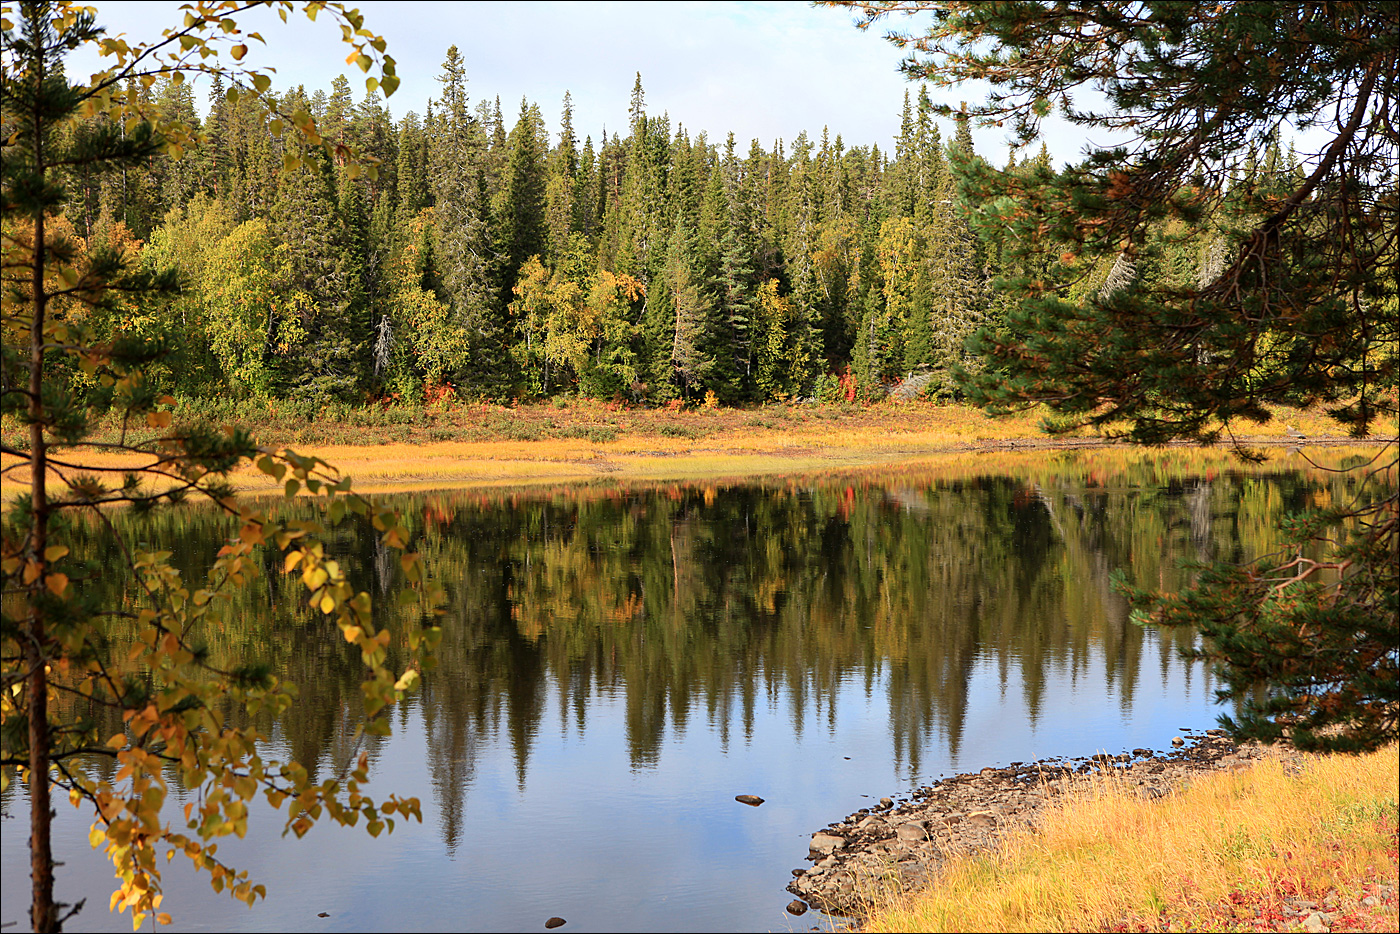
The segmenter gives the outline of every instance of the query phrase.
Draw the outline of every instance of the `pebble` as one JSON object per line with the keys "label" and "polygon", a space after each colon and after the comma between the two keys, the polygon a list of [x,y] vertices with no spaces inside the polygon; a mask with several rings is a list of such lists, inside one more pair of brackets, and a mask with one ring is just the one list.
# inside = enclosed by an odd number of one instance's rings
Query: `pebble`
{"label": "pebble", "polygon": [[754,795],[745,794],[735,795],[735,800],[740,803],[756,807],[762,805],[765,799]]}
{"label": "pebble", "polygon": [[805,913],[808,909],[807,903],[794,898],[786,907],[787,912],[795,916],[799,916]]}
{"label": "pebble", "polygon": [[558,916],[549,918],[544,925],[547,929],[557,928],[566,924],[566,920]]}

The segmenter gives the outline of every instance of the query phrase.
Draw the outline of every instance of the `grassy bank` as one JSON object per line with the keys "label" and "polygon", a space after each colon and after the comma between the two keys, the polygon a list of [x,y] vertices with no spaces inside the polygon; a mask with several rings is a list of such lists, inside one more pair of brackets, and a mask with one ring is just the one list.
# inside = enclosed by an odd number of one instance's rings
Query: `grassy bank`
{"label": "grassy bank", "polygon": [[[1093,931],[1299,930],[1314,908],[1332,931],[1394,931],[1400,926],[1394,892],[1397,875],[1397,785],[1400,781],[1400,752],[1395,746],[1364,757],[1271,758],[1243,771],[1212,774],[1155,802],[1140,799],[1133,788],[1107,778],[1089,781],[1049,806],[1035,830],[1010,835],[995,853],[954,857],[942,868],[938,883],[926,891],[882,894],[864,929],[871,931]],[[1381,884],[1391,888],[1371,905],[1361,899],[1375,898]]]}
{"label": "grassy bank", "polygon": [[[321,457],[354,478],[361,491],[600,481],[684,481],[837,471],[981,451],[1095,444],[1093,436],[1050,439],[1039,430],[1039,412],[995,420],[970,407],[913,403],[872,406],[772,406],[754,409],[641,409],[584,401],[513,408],[487,405],[330,409],[312,421],[248,403],[185,405],[177,409],[177,418],[204,417],[216,423],[235,421],[248,425],[263,443]],[[1289,426],[1312,440],[1336,435],[1336,427],[1321,413],[1288,411],[1249,437],[1258,442],[1290,443]],[[85,448],[64,458],[90,468],[131,469],[149,459]],[[27,471],[12,454],[3,456],[7,498],[27,482]],[[248,492],[271,492],[277,485],[256,471],[246,470],[232,477],[236,486]],[[26,440],[18,424],[8,419],[2,428],[6,445],[23,450]],[[110,444],[122,438],[120,425],[105,424],[92,440]],[[126,433],[128,443],[155,440],[157,432],[144,426]]]}
{"label": "grassy bank", "polygon": [[[178,401],[175,410],[176,420],[201,419],[218,424],[237,423],[251,429],[264,443],[275,446],[349,446],[394,444],[580,441],[603,443],[618,441],[678,442],[734,439],[763,434],[795,434],[821,440],[851,432],[890,436],[915,434],[947,443],[1045,439],[1038,426],[1045,413],[1042,409],[994,420],[971,406],[934,404],[918,401],[872,405],[770,405],[746,409],[691,407],[644,408],[589,400],[560,400],[550,403],[515,406],[470,403],[331,405],[310,414],[274,401],[201,399]],[[1251,439],[1291,441],[1290,427],[1308,438],[1343,437],[1340,426],[1320,412],[1279,409],[1269,424],[1241,428]],[[122,438],[123,425],[110,417],[99,423],[91,441],[110,444]],[[28,444],[20,424],[8,416],[0,426],[6,445]],[[156,432],[143,426],[126,426],[126,440],[154,438]],[[1381,419],[1374,428],[1377,436],[1395,435],[1395,421]],[[1072,437],[1091,437],[1086,431]]]}

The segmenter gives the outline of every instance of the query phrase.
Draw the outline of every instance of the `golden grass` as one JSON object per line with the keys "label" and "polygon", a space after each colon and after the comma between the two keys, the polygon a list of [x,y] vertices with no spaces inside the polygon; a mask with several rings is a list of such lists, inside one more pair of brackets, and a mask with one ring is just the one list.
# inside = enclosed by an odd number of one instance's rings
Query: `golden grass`
{"label": "golden grass", "polygon": [[[610,481],[641,482],[738,479],[785,474],[829,473],[932,459],[966,458],[967,452],[1093,445],[1094,438],[1049,439],[1039,432],[1036,412],[995,420],[972,408],[918,403],[864,407],[772,406],[751,410],[720,409],[674,412],[662,409],[621,409],[593,401],[560,407],[462,405],[430,410],[428,422],[411,425],[319,425],[310,437],[284,421],[253,425],[256,435],[270,446],[292,445],[299,453],[319,456],[353,478],[361,492]],[[1285,440],[1283,425],[1297,425],[1309,438],[1326,438],[1325,417],[1316,412],[1283,412],[1253,440],[1264,443]],[[88,448],[66,453],[64,459],[93,468],[136,468],[140,457]],[[28,471],[17,456],[2,456],[6,501],[28,486]],[[233,475],[233,485],[247,493],[271,493],[280,486],[251,468]]]}
{"label": "golden grass", "polygon": [[[1155,801],[1142,801],[1122,779],[1102,778],[1087,782],[1046,808],[1037,831],[1010,835],[995,853],[951,858],[929,890],[884,895],[864,928],[873,931],[1254,930],[1262,918],[1274,930],[1302,922],[1281,913],[1284,898],[1295,895],[1321,899],[1330,889],[1356,900],[1368,882],[1397,878],[1397,785],[1400,781],[1400,750],[1395,746],[1363,757],[1303,757],[1293,766],[1273,756],[1244,771],[1215,773],[1192,782],[1187,788]],[[1337,921],[1333,929],[1396,930],[1394,901],[1387,906]]]}

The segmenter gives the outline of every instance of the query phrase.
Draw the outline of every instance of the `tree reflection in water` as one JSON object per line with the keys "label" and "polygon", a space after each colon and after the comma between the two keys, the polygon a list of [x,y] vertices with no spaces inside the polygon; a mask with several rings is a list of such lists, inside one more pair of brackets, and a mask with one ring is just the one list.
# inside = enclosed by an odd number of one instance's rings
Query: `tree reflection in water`
{"label": "tree reflection in water", "polygon": [[[1284,464],[1252,469],[1200,452],[1006,455],[835,478],[621,488],[444,492],[406,496],[397,504],[450,597],[438,667],[399,716],[421,710],[440,826],[450,852],[463,837],[464,803],[482,748],[496,737],[508,738],[521,790],[552,689],[562,730],[586,731],[591,698],[621,698],[630,768],[654,768],[667,733],[700,716],[726,749],[733,733],[750,738],[756,706],[786,701],[795,735],[838,718],[837,689],[851,683],[886,692],[895,756],[910,775],[932,749],[955,758],[967,728],[968,695],[978,666],[995,665],[1003,692],[1020,690],[1031,719],[1040,717],[1050,676],[1079,680],[1101,669],[1103,693],[1129,714],[1144,665],[1160,666],[1163,679],[1187,633],[1150,634],[1132,624],[1109,575],[1119,569],[1133,582],[1173,588],[1185,581],[1180,559],[1247,558],[1273,549],[1277,518],[1325,497],[1352,496],[1356,478]],[[298,607],[298,583],[270,568],[236,597],[247,605],[239,626],[210,635],[210,650],[220,663],[264,658],[303,688],[303,702],[267,730],[327,775],[342,769],[366,742],[373,759],[381,747],[352,736],[344,716],[357,686],[356,658]],[[208,562],[228,530],[211,514],[193,508],[146,517],[116,516],[127,534],[174,551],[187,572]],[[384,595],[399,571],[371,533],[347,520],[333,544],[338,558],[358,574],[357,586]],[[136,599],[120,576],[106,573],[87,583],[105,601]],[[95,524],[82,545],[96,557],[108,546]]]}

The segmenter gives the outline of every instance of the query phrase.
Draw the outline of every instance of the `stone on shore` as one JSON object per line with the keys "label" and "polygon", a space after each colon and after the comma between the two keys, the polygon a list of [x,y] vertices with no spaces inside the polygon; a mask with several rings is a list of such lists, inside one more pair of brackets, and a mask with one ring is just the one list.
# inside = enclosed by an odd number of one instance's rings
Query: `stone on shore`
{"label": "stone on shore", "polygon": [[[971,852],[995,846],[1001,834],[1018,827],[1033,827],[1044,806],[1088,772],[1120,772],[1145,799],[1165,795],[1195,773],[1241,767],[1264,753],[1258,746],[1237,747],[1226,736],[1211,733],[1193,738],[1191,746],[1176,736],[1175,748],[1160,754],[1138,748],[1133,756],[1102,754],[1084,759],[1049,759],[951,776],[914,789],[912,799],[894,806],[892,796],[873,809],[862,808],[811,836],[809,859],[815,864],[804,872],[796,871],[787,889],[811,907],[830,914],[858,917],[866,908],[866,884],[892,878],[905,888],[918,887],[935,876],[947,852]],[[1309,906],[1295,917],[1314,914],[1320,931],[1327,930],[1332,917]]]}
{"label": "stone on shore", "polygon": [[846,838],[822,832],[813,834],[809,847],[810,851],[826,855],[846,846]]}
{"label": "stone on shore", "polygon": [[922,822],[912,822],[900,825],[896,829],[896,836],[900,841],[909,842],[922,842],[928,839],[927,831]]}

